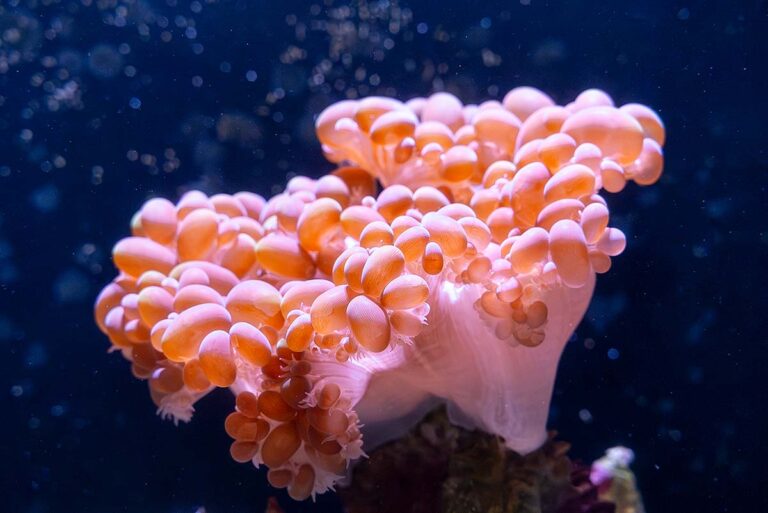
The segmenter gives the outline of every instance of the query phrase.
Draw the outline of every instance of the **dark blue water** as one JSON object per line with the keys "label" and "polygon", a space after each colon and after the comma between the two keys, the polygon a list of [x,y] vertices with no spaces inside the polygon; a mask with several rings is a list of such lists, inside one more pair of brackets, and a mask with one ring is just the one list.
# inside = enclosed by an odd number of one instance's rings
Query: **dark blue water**
{"label": "dark blue water", "polygon": [[[177,199],[180,192],[194,186],[209,192],[250,190],[269,197],[291,172],[319,176],[330,169],[313,137],[313,114],[349,94],[383,94],[406,98],[446,88],[468,102],[500,97],[515,85],[536,85],[564,104],[585,88],[602,87],[620,103],[638,101],[658,109],[668,128],[665,175],[652,189],[631,188],[608,199],[616,224],[628,233],[628,249],[599,281],[592,308],[563,355],[549,424],[574,444],[572,455],[590,461],[611,445],[624,444],[635,449],[637,477],[649,512],[765,511],[768,505],[766,384],[768,256],[766,120],[768,4],[764,1],[547,2],[542,0],[413,2],[291,2],[184,0],[2,0],[0,10],[0,459],[0,510],[14,512],[192,512],[201,505],[211,512],[262,511],[268,493],[263,473],[230,460],[222,420],[234,401],[224,390],[207,398],[192,424],[177,427],[156,417],[144,383],[135,380],[92,321],[92,299],[114,274],[109,255],[112,244],[127,233],[128,219],[147,197],[159,195]],[[292,504],[281,491],[277,495],[288,511],[341,511],[331,493],[313,503]],[[367,39],[351,37],[347,26],[367,25]]]}

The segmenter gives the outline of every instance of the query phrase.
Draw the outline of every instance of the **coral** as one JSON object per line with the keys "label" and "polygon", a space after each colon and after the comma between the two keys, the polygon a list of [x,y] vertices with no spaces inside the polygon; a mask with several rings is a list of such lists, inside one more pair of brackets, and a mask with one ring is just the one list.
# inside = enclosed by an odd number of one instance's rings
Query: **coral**
{"label": "coral", "polygon": [[616,505],[616,513],[645,513],[642,498],[638,490],[634,473],[630,470],[630,465],[634,459],[634,452],[630,449],[620,446],[608,449],[603,457],[593,462],[590,472],[589,479],[597,488],[600,499],[612,502]]}
{"label": "coral", "polygon": [[516,88],[501,101],[466,106],[447,92],[402,102],[379,97],[336,103],[320,114],[315,125],[326,157],[340,167],[318,180],[301,176],[290,179],[284,192],[267,200],[249,192],[208,196],[198,191],[187,192],[176,204],[161,198],[150,199],[131,220],[132,235],[117,243],[112,254],[119,273],[98,297],[95,308],[96,323],[131,363],[134,376],[147,380],[159,413],[176,421],[190,421],[196,402],[216,387],[229,388],[236,394],[236,409],[225,421],[226,432],[234,439],[230,452],[235,461],[267,465],[269,482],[299,500],[331,489],[350,463],[378,444],[400,436],[436,404],[445,402],[452,422],[501,436],[507,447],[524,454],[546,442],[545,424],[557,363],[563,348],[588,306],[597,273],[605,273],[626,244],[623,232],[609,225],[609,209],[599,191],[619,192],[629,179],[645,186],[660,178],[664,126],[653,111],[635,103],[616,108],[607,93],[589,89],[563,108],[535,88]]}

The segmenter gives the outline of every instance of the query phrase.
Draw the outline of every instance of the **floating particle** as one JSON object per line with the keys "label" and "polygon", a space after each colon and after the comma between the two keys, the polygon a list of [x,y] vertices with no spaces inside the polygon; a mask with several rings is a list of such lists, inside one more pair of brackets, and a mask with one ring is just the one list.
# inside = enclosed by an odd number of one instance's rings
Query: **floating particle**
{"label": "floating particle", "polygon": [[0,47],[0,73],[6,73],[11,66],[26,62],[30,62],[35,59],[39,50],[41,40],[43,36],[40,24],[34,16],[20,11],[8,11],[2,10],[0,14],[0,39],[2,43]]}
{"label": "floating particle", "polygon": [[703,369],[700,367],[692,367],[688,369],[688,378],[691,384],[701,384],[703,379]]}
{"label": "floating particle", "polygon": [[91,181],[93,185],[99,185],[103,182],[104,168],[98,165],[97,166],[93,166],[91,171],[92,175]]}
{"label": "floating particle", "polygon": [[53,165],[58,169],[60,169],[66,166],[66,160],[63,156],[59,155],[55,155],[53,158]]}
{"label": "floating particle", "polygon": [[101,264],[105,257],[102,251],[98,249],[96,245],[92,243],[84,243],[75,254],[75,258],[78,264],[88,267],[92,272],[97,273],[101,271]]}
{"label": "floating particle", "polygon": [[716,322],[717,318],[716,310],[712,308],[707,308],[702,311],[697,319],[690,324],[686,334],[686,338],[689,343],[699,343],[708,329]]}
{"label": "floating particle", "polygon": [[55,60],[58,65],[59,66],[66,69],[72,75],[78,74],[82,70],[84,62],[84,57],[80,52],[69,49],[61,51]]}
{"label": "floating particle", "polygon": [[495,67],[501,65],[502,59],[500,55],[495,53],[491,50],[485,47],[481,52],[483,63],[486,67]]}
{"label": "floating particle", "polygon": [[98,44],[91,49],[88,53],[88,68],[92,75],[100,79],[110,79],[115,77],[120,74],[123,68],[123,58],[119,51],[112,46],[104,44]]}
{"label": "floating particle", "polygon": [[599,294],[594,296],[593,300],[589,308],[587,318],[596,331],[600,333],[605,331],[618,317],[626,308],[627,304],[627,297],[624,293],[619,292],[609,295]]}
{"label": "floating particle", "polygon": [[11,339],[13,332],[13,325],[10,319],[4,316],[0,316],[0,341],[6,341]]}
{"label": "floating particle", "polygon": [[70,269],[61,273],[54,282],[53,287],[53,293],[55,301],[59,303],[68,303],[84,301],[89,298],[91,294],[88,279],[82,272],[76,269]]}
{"label": "floating particle", "polygon": [[38,342],[33,342],[28,347],[25,356],[25,361],[28,367],[34,368],[42,366],[46,364],[48,360],[48,351],[42,343]]}
{"label": "floating particle", "polygon": [[290,91],[295,94],[302,91],[306,88],[308,81],[307,72],[299,66],[284,65],[280,64],[272,71],[272,83],[276,94],[278,89],[283,91],[282,93],[284,97],[285,91]]}
{"label": "floating particle", "polygon": [[224,147],[215,141],[208,139],[200,139],[195,145],[193,151],[193,156],[195,164],[207,173],[212,173],[220,171],[220,167],[225,155]]}
{"label": "floating particle", "polygon": [[56,186],[52,184],[48,184],[37,189],[33,192],[30,199],[34,207],[42,213],[48,213],[52,212],[58,208],[60,201],[60,192]]}
{"label": "floating particle", "polygon": [[566,58],[567,54],[565,43],[561,40],[555,39],[548,39],[541,43],[533,52],[532,57],[534,64],[540,66],[550,65],[563,60]]}
{"label": "floating particle", "polygon": [[0,263],[0,284],[9,284],[16,281],[18,279],[19,273],[16,267],[11,263]]}
{"label": "floating particle", "polygon": [[52,94],[45,99],[49,110],[54,112],[63,107],[70,109],[82,107],[82,94],[79,84],[73,80],[69,80],[63,85],[54,89]]}
{"label": "floating particle", "polygon": [[218,140],[222,142],[233,142],[244,148],[249,148],[254,146],[263,138],[263,132],[257,120],[246,114],[242,113],[227,113],[220,116],[216,124],[216,129]]}

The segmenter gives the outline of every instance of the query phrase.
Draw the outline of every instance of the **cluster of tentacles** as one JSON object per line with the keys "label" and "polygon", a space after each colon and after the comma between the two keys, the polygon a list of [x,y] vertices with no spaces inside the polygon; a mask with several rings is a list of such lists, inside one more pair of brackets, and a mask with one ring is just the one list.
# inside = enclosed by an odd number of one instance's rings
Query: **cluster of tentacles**
{"label": "cluster of tentacles", "polygon": [[[149,382],[150,392],[162,415],[185,421],[191,418],[194,403],[216,387],[230,387],[236,395],[236,410],[225,421],[234,460],[269,466],[268,480],[298,500],[331,488],[350,462],[363,454],[358,407],[375,377],[394,369],[427,395],[446,399],[471,418],[473,408],[450,383],[462,384],[460,373],[414,384],[437,365],[439,351],[460,358],[487,351],[483,344],[496,344],[504,351],[536,351],[550,343],[555,365],[563,344],[586,308],[596,273],[605,273],[626,244],[623,232],[609,226],[609,211],[599,191],[619,192],[630,179],[644,186],[658,180],[662,169],[663,124],[655,113],[638,103],[617,108],[604,92],[589,89],[564,108],[536,89],[516,88],[502,100],[467,106],[446,92],[402,103],[382,96],[334,104],[321,113],[315,125],[326,157],[341,167],[321,178],[291,178],[285,191],[267,200],[249,192],[208,196],[198,191],[187,192],[176,205],[162,198],[150,199],[132,219],[132,235],[116,244],[113,255],[119,274],[98,297],[94,311],[100,328],[131,363],[134,375]],[[514,447],[515,433],[527,412],[511,400],[487,415],[478,413],[476,424],[502,435]],[[533,435],[521,439],[520,446],[543,442],[546,413],[534,417]],[[548,404],[551,387],[546,376],[535,391]],[[478,329],[472,336],[450,334],[459,323]],[[514,423],[499,412],[506,407],[516,415]]]}

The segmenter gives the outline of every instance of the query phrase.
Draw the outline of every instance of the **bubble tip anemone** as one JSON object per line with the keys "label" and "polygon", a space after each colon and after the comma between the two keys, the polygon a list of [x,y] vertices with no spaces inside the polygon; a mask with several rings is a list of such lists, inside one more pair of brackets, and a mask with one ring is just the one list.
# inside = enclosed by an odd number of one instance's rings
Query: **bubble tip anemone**
{"label": "bubble tip anemone", "polygon": [[292,177],[285,191],[267,200],[251,193],[205,195],[197,190],[186,193],[177,204],[159,198],[149,200],[131,220],[131,236],[117,243],[112,253],[120,275],[96,298],[95,315],[98,326],[129,361],[135,377],[147,380],[160,416],[189,421],[196,401],[218,386],[236,392],[236,409],[225,421],[234,460],[269,466],[268,480],[300,500],[332,488],[350,462],[363,456],[363,431],[367,446],[399,435],[437,402],[445,402],[454,422],[500,435],[516,452],[530,452],[542,443],[557,364],[563,348],[587,308],[597,273],[606,273],[627,242],[620,230],[608,226],[610,213],[599,191],[619,192],[629,180],[645,186],[660,178],[665,126],[649,108],[634,103],[617,108],[605,92],[589,89],[563,108],[532,88],[515,88],[499,101],[467,106],[447,92],[403,102],[379,97],[344,101],[329,107],[317,117],[316,129],[327,159],[341,166],[323,178]]}

